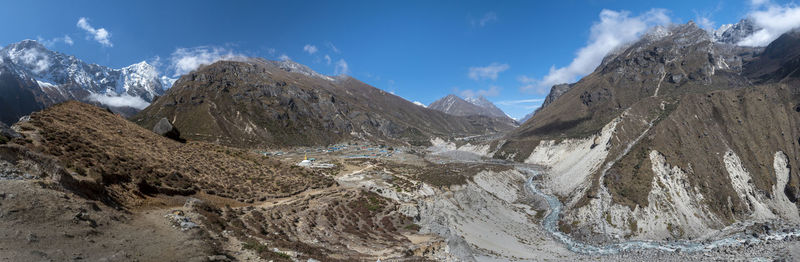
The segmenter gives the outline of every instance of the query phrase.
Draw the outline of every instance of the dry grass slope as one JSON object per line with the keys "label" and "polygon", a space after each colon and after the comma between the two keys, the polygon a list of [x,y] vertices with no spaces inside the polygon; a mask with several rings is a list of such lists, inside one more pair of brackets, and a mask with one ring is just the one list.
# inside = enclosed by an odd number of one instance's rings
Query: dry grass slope
{"label": "dry grass slope", "polygon": [[101,108],[73,101],[56,105],[43,111],[32,114],[30,121],[19,124],[28,138],[26,146],[42,153],[55,156],[67,170],[74,172],[78,180],[94,181],[105,186],[115,201],[125,205],[137,205],[147,194],[190,195],[201,191],[241,201],[248,201],[292,195],[310,188],[326,187],[333,184],[332,180],[314,172],[288,165],[244,150],[200,142],[191,142],[184,144],[159,136]]}

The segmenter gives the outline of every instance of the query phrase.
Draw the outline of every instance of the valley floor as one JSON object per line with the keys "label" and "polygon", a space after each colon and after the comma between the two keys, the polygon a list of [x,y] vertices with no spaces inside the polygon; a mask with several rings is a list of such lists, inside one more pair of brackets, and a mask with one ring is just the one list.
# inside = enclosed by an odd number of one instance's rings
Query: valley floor
{"label": "valley floor", "polygon": [[[719,261],[743,261],[800,260],[800,240],[794,237],[716,248],[706,252],[669,252],[650,249],[629,250],[607,255],[583,254],[572,251],[542,226],[543,219],[550,210],[547,201],[526,189],[527,174],[506,164],[483,160],[469,152],[432,152],[428,155],[412,153],[407,149],[397,149],[389,156],[377,158],[356,158],[333,155],[317,160],[336,164],[337,168],[325,171],[338,182],[334,186],[307,190],[292,196],[245,203],[202,193],[189,196],[149,196],[140,209],[118,209],[99,202],[87,200],[74,193],[56,190],[52,181],[28,177],[0,176],[0,261],[232,261],[307,260],[319,248],[337,251],[325,254],[329,260],[354,260],[517,261]],[[297,161],[301,154],[289,154],[284,161]],[[367,210],[358,209],[359,199],[366,199]],[[367,216],[387,218],[376,220]],[[409,217],[409,221],[396,218]],[[369,227],[374,222],[382,224]]]}

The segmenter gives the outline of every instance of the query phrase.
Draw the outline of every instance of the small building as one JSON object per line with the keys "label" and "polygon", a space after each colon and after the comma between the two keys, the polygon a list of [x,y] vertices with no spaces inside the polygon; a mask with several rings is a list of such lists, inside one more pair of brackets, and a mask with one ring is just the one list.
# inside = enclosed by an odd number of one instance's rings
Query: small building
{"label": "small building", "polygon": [[304,160],[303,160],[299,163],[296,165],[303,167],[310,167],[312,163],[311,160],[308,159],[307,154],[304,156]]}

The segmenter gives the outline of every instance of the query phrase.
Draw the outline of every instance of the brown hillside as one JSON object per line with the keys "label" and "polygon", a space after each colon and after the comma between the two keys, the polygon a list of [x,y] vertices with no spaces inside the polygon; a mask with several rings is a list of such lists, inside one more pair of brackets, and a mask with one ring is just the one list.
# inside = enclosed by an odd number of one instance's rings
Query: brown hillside
{"label": "brown hillside", "polygon": [[447,137],[494,133],[511,129],[512,125],[487,117],[478,116],[464,117],[454,116],[417,106],[401,98],[352,78],[344,76],[333,78],[319,75],[303,66],[290,61],[269,61],[261,59],[250,59],[245,62],[221,61],[204,67],[184,76],[163,96],[131,120],[149,129],[163,117],[171,120],[187,139],[206,141],[240,147],[298,146],[325,145],[348,140],[359,139],[391,143],[426,144],[432,136]]}
{"label": "brown hillside", "polygon": [[200,142],[179,143],[155,134],[103,109],[83,103],[71,101],[32,114],[30,121],[18,123],[27,139],[26,146],[42,153],[55,156],[62,165],[76,174],[76,179],[95,182],[104,186],[114,201],[126,205],[137,205],[144,195],[161,193],[171,195],[176,194],[187,195],[203,192],[244,201],[281,196],[291,195],[310,188],[324,187],[333,184],[332,180],[311,171],[283,164],[277,161],[243,150]]}

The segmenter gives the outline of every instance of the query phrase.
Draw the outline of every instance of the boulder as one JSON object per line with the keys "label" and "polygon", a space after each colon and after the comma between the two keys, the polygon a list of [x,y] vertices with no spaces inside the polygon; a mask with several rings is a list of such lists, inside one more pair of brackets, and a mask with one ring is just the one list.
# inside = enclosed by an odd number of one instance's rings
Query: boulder
{"label": "boulder", "polygon": [[21,137],[21,135],[1,122],[0,123],[0,144],[3,144],[12,139]]}
{"label": "boulder", "polygon": [[153,132],[166,137],[177,141],[182,143],[186,141],[180,137],[180,133],[177,128],[172,125],[168,119],[163,118],[153,127]]}

